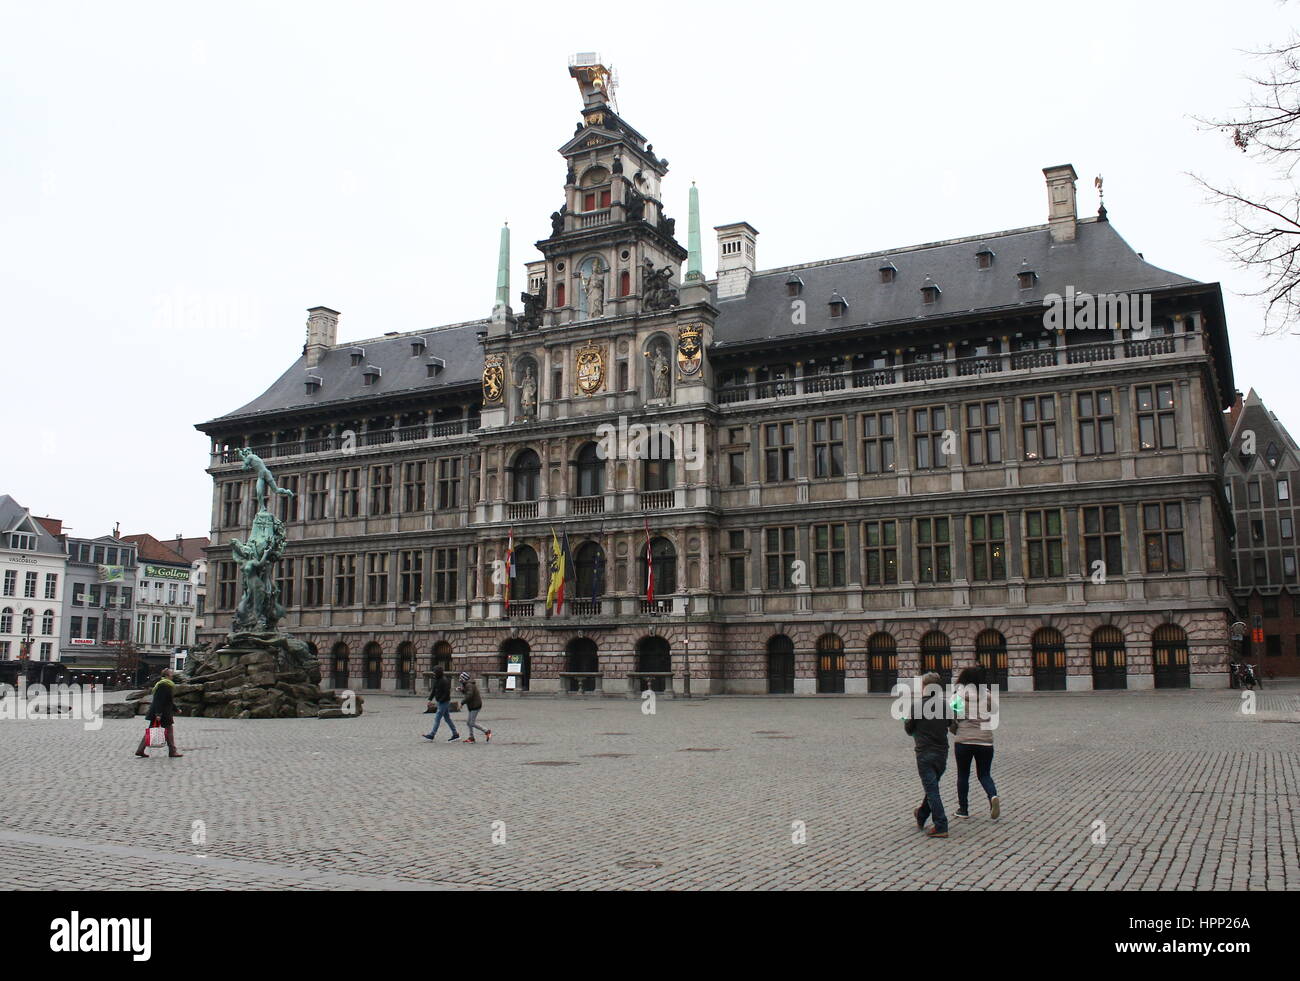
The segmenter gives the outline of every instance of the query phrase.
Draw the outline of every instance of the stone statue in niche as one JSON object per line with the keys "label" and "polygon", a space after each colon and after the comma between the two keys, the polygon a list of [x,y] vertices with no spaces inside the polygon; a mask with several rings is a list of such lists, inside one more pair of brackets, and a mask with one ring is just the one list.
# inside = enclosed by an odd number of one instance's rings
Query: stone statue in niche
{"label": "stone statue in niche", "polygon": [[646,258],[644,262],[643,275],[643,305],[646,310],[654,311],[669,309],[679,305],[678,290],[670,285],[673,275],[673,269],[669,264],[658,270],[655,269],[650,259]]}
{"label": "stone statue in niche", "polygon": [[603,315],[604,292],[604,274],[600,266],[596,265],[591,273],[582,279],[582,283],[587,302],[587,318],[595,318]]}
{"label": "stone statue in niche", "polygon": [[648,353],[650,362],[653,397],[657,399],[668,398],[670,393],[670,365],[668,357],[661,345],[655,344]]}
{"label": "stone statue in niche", "polygon": [[537,408],[537,382],[533,366],[529,364],[526,368],[522,379],[519,384],[521,415],[526,418],[532,418],[536,416]]}

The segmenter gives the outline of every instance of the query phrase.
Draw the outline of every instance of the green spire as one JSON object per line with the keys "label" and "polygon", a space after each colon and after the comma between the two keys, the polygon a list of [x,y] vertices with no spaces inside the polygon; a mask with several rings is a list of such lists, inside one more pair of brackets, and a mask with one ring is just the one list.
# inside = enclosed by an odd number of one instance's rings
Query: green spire
{"label": "green spire", "polygon": [[501,230],[500,238],[495,307],[505,310],[509,303],[509,275],[510,253],[510,234],[507,221]]}
{"label": "green spire", "polygon": [[685,277],[685,282],[692,283],[703,281],[701,266],[701,254],[698,191],[693,181],[689,193],[688,238],[688,265]]}

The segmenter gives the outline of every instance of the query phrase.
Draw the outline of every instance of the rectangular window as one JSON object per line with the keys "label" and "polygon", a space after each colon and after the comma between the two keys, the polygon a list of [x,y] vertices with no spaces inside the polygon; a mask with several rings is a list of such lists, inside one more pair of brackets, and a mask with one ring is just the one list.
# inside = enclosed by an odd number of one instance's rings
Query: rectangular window
{"label": "rectangular window", "polygon": [[1181,572],[1185,570],[1182,511],[1180,502],[1163,502],[1142,505],[1144,545],[1147,573]]}
{"label": "rectangular window", "polygon": [[1077,411],[1079,431],[1079,456],[1089,456],[1111,454],[1116,452],[1113,394],[1109,389],[1077,393]]}
{"label": "rectangular window", "polygon": [[103,621],[104,625],[104,641],[115,641],[115,620],[110,617],[105,617]]}
{"label": "rectangular window", "polygon": [[1099,506],[1082,508],[1085,567],[1082,574],[1087,578],[1116,576],[1123,575],[1121,521],[1120,506]]}
{"label": "rectangular window", "polygon": [[811,425],[813,448],[814,472],[815,478],[833,478],[845,476],[843,435],[844,421],[843,417],[830,417],[812,420]]}
{"label": "rectangular window", "polygon": [[379,605],[388,603],[388,553],[366,553],[366,600],[369,605]]}
{"label": "rectangular window", "polygon": [[880,473],[892,473],[896,470],[895,455],[895,421],[893,411],[881,412],[861,415],[862,451],[862,472],[867,474]]}
{"label": "rectangular window", "polygon": [[795,427],[793,422],[764,424],[765,479],[768,483],[794,480],[796,476],[794,435]]}
{"label": "rectangular window", "polygon": [[1265,640],[1265,656],[1280,656],[1282,653],[1281,639],[1280,635],[1266,635]]}
{"label": "rectangular window", "polygon": [[370,516],[391,514],[393,469],[392,465],[372,465],[370,469]]}
{"label": "rectangular window", "polygon": [[460,458],[456,457],[440,458],[437,463],[438,485],[438,510],[453,509],[459,507],[460,471]]}
{"label": "rectangular window", "polygon": [[222,484],[222,523],[224,527],[238,527],[240,523],[243,483],[242,481],[232,481]]}
{"label": "rectangular window", "polygon": [[741,486],[748,482],[746,460],[748,445],[745,428],[740,427],[726,429],[726,434],[722,445],[727,486]]}
{"label": "rectangular window", "polygon": [[404,550],[399,553],[400,575],[400,601],[405,604],[418,603],[423,599],[423,550]]}
{"label": "rectangular window", "polygon": [[892,520],[866,522],[863,527],[864,557],[864,583],[869,586],[891,585],[898,583],[897,544],[896,522]]}
{"label": "rectangular window", "polygon": [[455,602],[457,596],[458,562],[459,549],[454,548],[434,549],[434,601],[441,603]]}
{"label": "rectangular window", "polygon": [[171,605],[176,605],[178,598],[178,584],[174,583],[169,583],[167,589],[167,602]]}
{"label": "rectangular window", "polygon": [[1137,409],[1139,444],[1141,450],[1174,449],[1177,445],[1173,393],[1174,389],[1172,384],[1138,386],[1135,390]]}
{"label": "rectangular window", "polygon": [[157,614],[152,616],[150,627],[150,644],[156,646],[161,645],[163,618],[162,614]]}
{"label": "rectangular window", "polygon": [[307,500],[308,520],[316,521],[325,519],[327,515],[327,509],[329,478],[328,472],[321,471],[308,474],[308,495]]}
{"label": "rectangular window", "polygon": [[292,496],[284,495],[277,495],[279,516],[280,520],[286,522],[297,521],[299,516],[300,484],[300,478],[297,474],[278,477],[277,483],[281,488],[292,492]]}
{"label": "rectangular window", "polygon": [[1289,500],[1289,480],[1280,478],[1277,482],[1277,495],[1279,502]]}
{"label": "rectangular window", "polygon": [[847,583],[846,564],[846,526],[842,524],[813,525],[813,540],[815,584],[820,587],[842,587]]}
{"label": "rectangular window", "polygon": [[311,608],[320,607],[324,602],[325,556],[309,556],[304,558],[304,570],[302,606]]}
{"label": "rectangular window", "polygon": [[101,591],[102,587],[98,584],[91,584],[89,587],[88,605],[92,607],[101,607]]}
{"label": "rectangular window", "polygon": [[[237,563],[229,561],[223,561],[218,564],[218,592],[219,608],[223,610],[233,610],[239,601],[236,586]],[[144,599],[142,591],[142,600]]]}
{"label": "rectangular window", "polygon": [[76,606],[80,606],[84,605],[86,594],[86,584],[77,582],[73,584],[72,591],[72,605]]}
{"label": "rectangular window", "polygon": [[1055,396],[1034,396],[1022,398],[1020,404],[1022,447],[1023,460],[1031,461],[1054,459],[1058,457],[1056,437],[1055,410]]}
{"label": "rectangular window", "polygon": [[765,528],[765,555],[767,588],[773,590],[784,590],[794,588],[793,577],[793,565],[796,555],[796,545],[797,535],[795,527]]}
{"label": "rectangular window", "polygon": [[338,488],[338,506],[337,510],[339,518],[354,518],[359,516],[359,494],[361,474],[360,468],[347,468],[339,471]]}
{"label": "rectangular window", "polygon": [[23,594],[24,598],[34,598],[37,596],[38,576],[37,572],[27,571],[24,576],[24,590]]}
{"label": "rectangular window", "polygon": [[179,636],[177,642],[179,646],[188,646],[190,633],[190,618],[186,617],[181,617],[180,622]]}
{"label": "rectangular window", "polygon": [[945,468],[948,464],[944,439],[947,428],[946,406],[925,407],[913,410],[913,424],[915,459],[915,469],[922,470]]}
{"label": "rectangular window", "polygon": [[1293,520],[1289,517],[1282,517],[1280,520],[1280,527],[1281,539],[1290,541],[1293,537]]}
{"label": "rectangular window", "polygon": [[1296,582],[1296,556],[1288,554],[1283,556],[1283,573],[1285,582]]}
{"label": "rectangular window", "polygon": [[354,606],[356,601],[357,569],[357,554],[337,554],[335,561],[334,606]]}
{"label": "rectangular window", "polygon": [[916,519],[917,565],[918,582],[931,583],[951,582],[952,576],[951,549],[951,530],[949,517]]}
{"label": "rectangular window", "polygon": [[1062,518],[1060,509],[1025,511],[1025,539],[1028,563],[1028,579],[1058,578],[1064,576]]}
{"label": "rectangular window", "polygon": [[1252,480],[1248,482],[1248,502],[1250,506],[1255,507],[1261,506],[1261,493],[1260,482],[1257,480]]}
{"label": "rectangular window", "polygon": [[58,574],[46,573],[44,583],[44,598],[52,600],[56,598],[57,594]]}
{"label": "rectangular window", "polygon": [[967,464],[973,466],[998,463],[1002,462],[1000,412],[1000,403],[995,401],[968,403],[964,406],[965,412],[967,447]]}
{"label": "rectangular window", "polygon": [[277,564],[277,570],[275,579],[278,590],[278,600],[280,604],[287,608],[295,606],[296,567],[294,558],[281,558]]}
{"label": "rectangular window", "polygon": [[411,461],[403,464],[403,512],[408,513],[423,511],[425,507],[425,461]]}
{"label": "rectangular window", "polygon": [[16,570],[9,569],[4,572],[3,596],[15,596],[16,592],[17,574]]}
{"label": "rectangular window", "polygon": [[175,643],[175,631],[176,619],[173,615],[167,614],[164,620],[164,646],[173,647]]}
{"label": "rectangular window", "polygon": [[120,605],[123,607],[128,607],[132,606],[133,591],[132,587],[123,587],[121,591],[121,600]]}
{"label": "rectangular window", "polygon": [[141,613],[136,620],[135,643],[142,646],[145,642],[147,623],[147,617]]}
{"label": "rectangular window", "polygon": [[97,545],[93,550],[93,560],[95,564],[104,564],[105,560],[105,547]]}
{"label": "rectangular window", "polygon": [[69,636],[73,639],[81,639],[82,635],[82,617],[73,615],[70,619],[70,629]]}
{"label": "rectangular window", "polygon": [[741,592],[745,590],[747,581],[746,570],[747,563],[746,532],[734,530],[728,532],[728,548],[726,558],[729,580],[729,590],[733,592]]}
{"label": "rectangular window", "polygon": [[996,581],[1006,579],[1005,515],[1001,513],[974,514],[970,518],[971,546],[971,580],[981,582]]}

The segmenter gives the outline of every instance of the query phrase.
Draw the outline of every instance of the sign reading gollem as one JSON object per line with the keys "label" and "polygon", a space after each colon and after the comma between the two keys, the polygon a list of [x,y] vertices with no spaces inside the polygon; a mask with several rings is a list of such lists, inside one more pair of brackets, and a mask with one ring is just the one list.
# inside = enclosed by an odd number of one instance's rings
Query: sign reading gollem
{"label": "sign reading gollem", "polygon": [[485,360],[482,383],[484,400],[484,404],[497,404],[501,402],[504,394],[504,358],[500,355],[489,355]]}
{"label": "sign reading gollem", "polygon": [[700,372],[703,355],[701,344],[702,336],[702,327],[698,324],[682,326],[679,330],[677,350],[677,359],[679,370],[684,376],[693,376]]}
{"label": "sign reading gollem", "polygon": [[191,570],[166,566],[146,565],[144,569],[145,576],[154,578],[179,581],[189,582]]}

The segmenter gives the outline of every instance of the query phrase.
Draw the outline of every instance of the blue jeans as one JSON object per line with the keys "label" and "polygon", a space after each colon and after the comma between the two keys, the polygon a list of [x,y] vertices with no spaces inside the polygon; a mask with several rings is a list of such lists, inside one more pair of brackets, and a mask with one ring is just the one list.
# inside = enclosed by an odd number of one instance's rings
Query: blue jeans
{"label": "blue jeans", "polygon": [[450,716],[450,701],[436,702],[437,707],[433,727],[430,733],[430,737],[436,736],[440,724],[445,719],[451,731],[453,737],[458,736],[459,734],[454,722]]}
{"label": "blue jeans", "polygon": [[918,821],[922,824],[933,814],[934,829],[941,831],[948,831],[948,821],[941,801],[939,783],[947,764],[947,753],[930,752],[917,755],[917,767],[926,795],[920,807]]}
{"label": "blue jeans", "polygon": [[957,784],[960,811],[964,812],[968,811],[968,795],[971,760],[975,761],[978,781],[989,798],[997,796],[997,790],[991,775],[991,765],[994,753],[993,746],[958,743],[953,747],[958,769]]}

